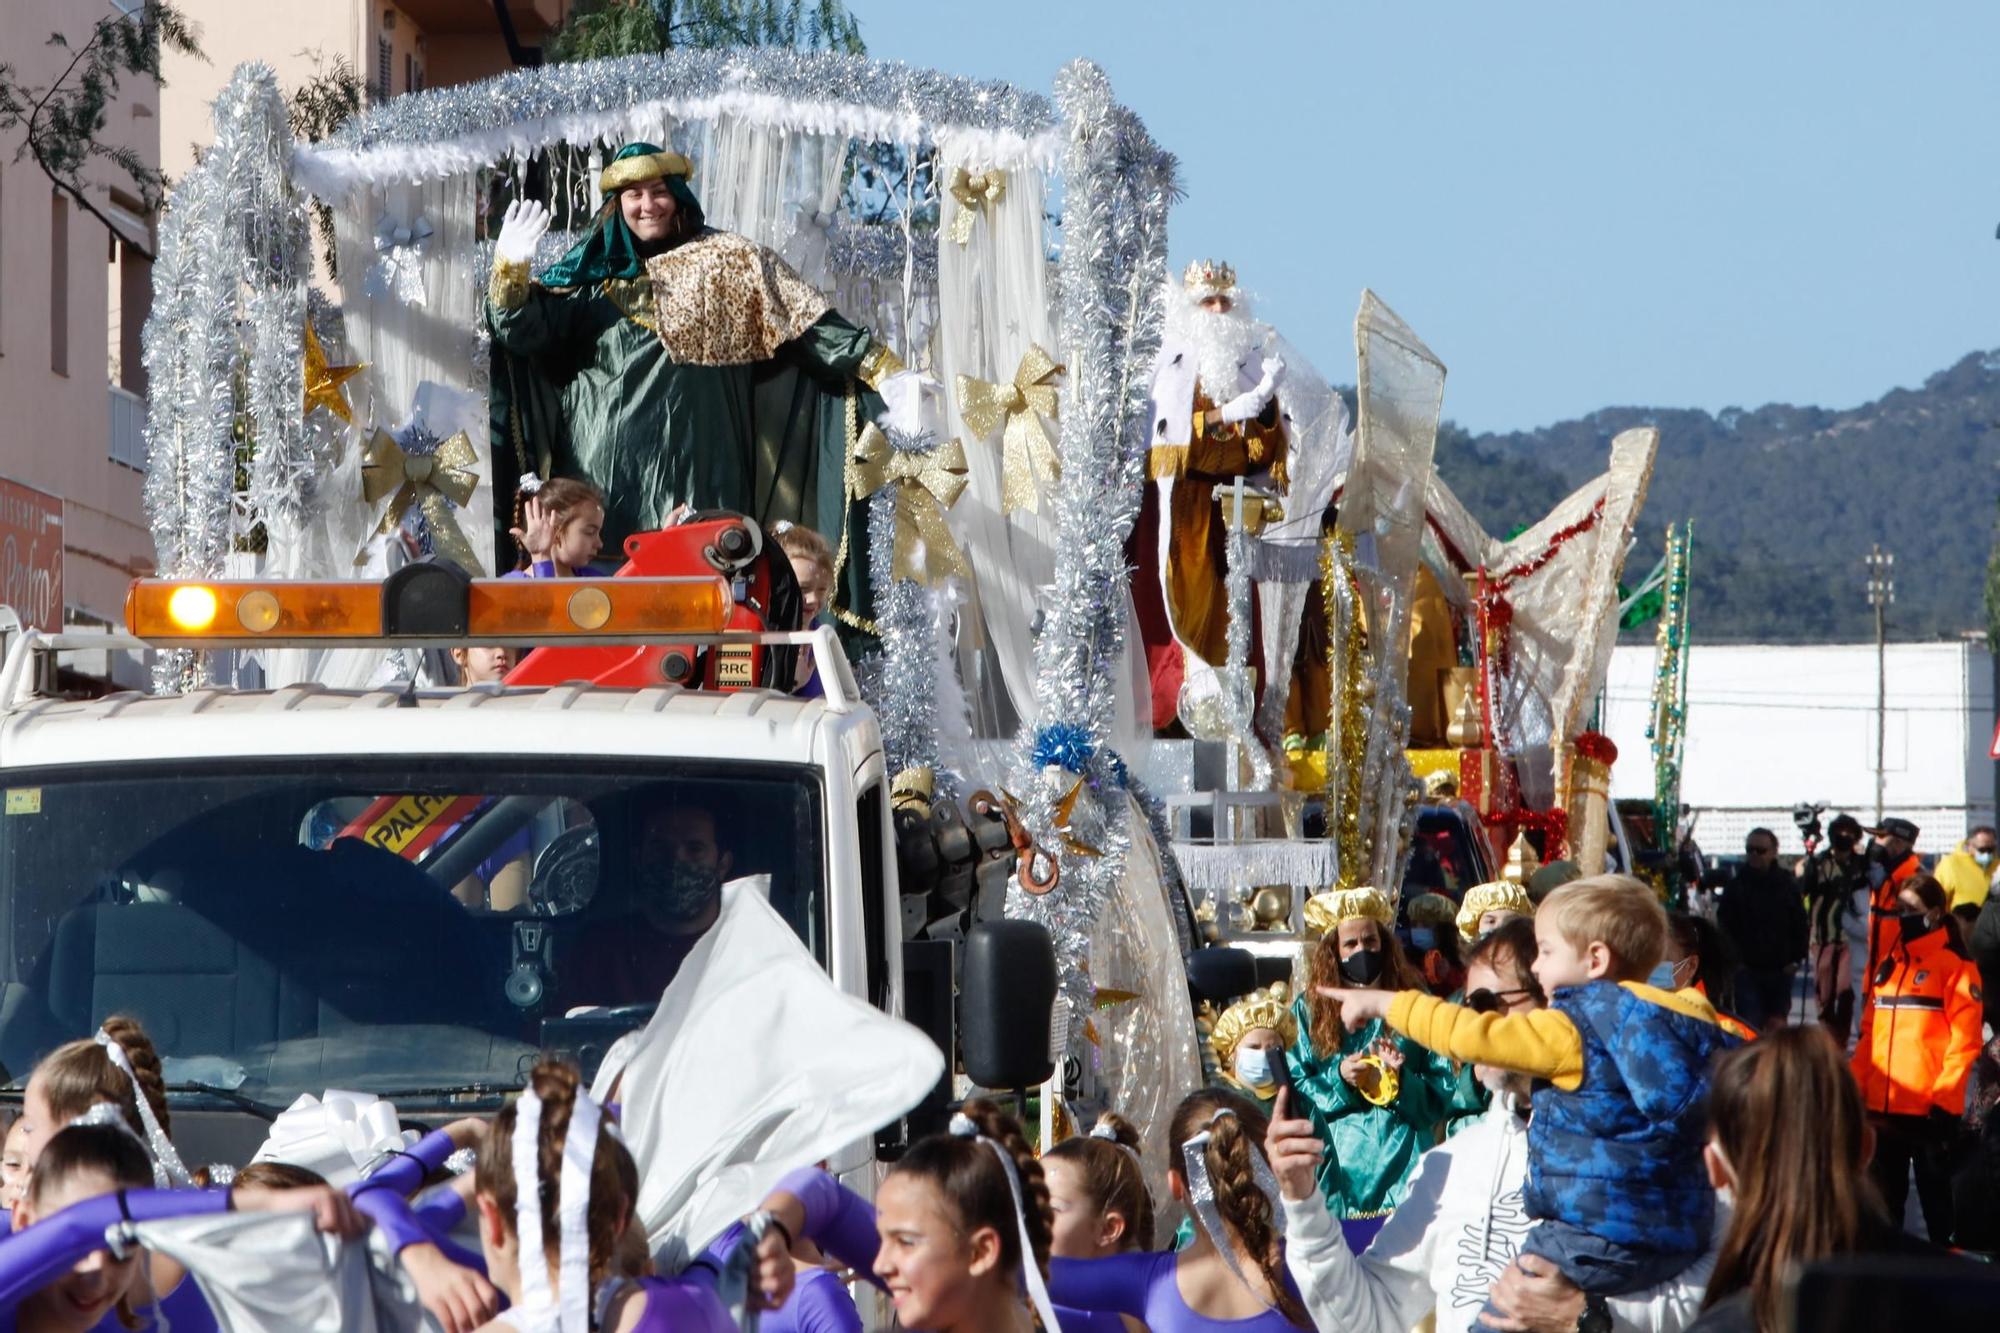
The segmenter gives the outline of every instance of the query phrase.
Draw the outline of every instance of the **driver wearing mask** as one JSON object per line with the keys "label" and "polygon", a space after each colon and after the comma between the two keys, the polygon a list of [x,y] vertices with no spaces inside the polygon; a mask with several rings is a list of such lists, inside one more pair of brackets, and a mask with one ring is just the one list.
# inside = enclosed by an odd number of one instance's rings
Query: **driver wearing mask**
{"label": "driver wearing mask", "polygon": [[587,1005],[613,1006],[656,1002],[697,942],[719,916],[722,885],[733,866],[732,854],[721,846],[714,814],[700,805],[679,803],[656,806],[642,814],[626,909],[594,923],[558,961],[559,989],[556,1012]]}

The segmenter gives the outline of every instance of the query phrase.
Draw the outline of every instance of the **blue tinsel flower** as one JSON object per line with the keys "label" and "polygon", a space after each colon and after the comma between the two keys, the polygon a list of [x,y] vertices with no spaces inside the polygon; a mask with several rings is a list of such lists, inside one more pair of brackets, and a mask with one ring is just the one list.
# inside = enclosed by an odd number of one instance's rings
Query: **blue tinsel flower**
{"label": "blue tinsel flower", "polygon": [[1081,773],[1093,754],[1095,748],[1084,728],[1070,723],[1055,723],[1040,730],[1037,734],[1032,753],[1033,762],[1037,767],[1058,766],[1070,772]]}

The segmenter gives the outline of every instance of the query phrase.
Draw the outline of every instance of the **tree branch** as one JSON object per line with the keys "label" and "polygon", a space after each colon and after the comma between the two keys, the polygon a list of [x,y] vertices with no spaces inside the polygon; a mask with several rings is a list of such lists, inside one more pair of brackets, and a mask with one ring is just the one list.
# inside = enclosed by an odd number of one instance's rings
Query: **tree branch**
{"label": "tree branch", "polygon": [[131,239],[120,226],[97,206],[74,184],[64,179],[54,171],[43,156],[40,146],[31,137],[28,141],[33,157],[55,187],[72,198],[85,212],[99,221],[120,238],[121,242],[140,252],[149,262],[157,258],[149,245]]}

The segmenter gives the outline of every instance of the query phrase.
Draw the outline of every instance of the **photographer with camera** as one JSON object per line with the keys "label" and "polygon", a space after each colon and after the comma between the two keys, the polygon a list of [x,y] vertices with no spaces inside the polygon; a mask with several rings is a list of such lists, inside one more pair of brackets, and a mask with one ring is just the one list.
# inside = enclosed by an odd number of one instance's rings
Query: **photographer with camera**
{"label": "photographer with camera", "polygon": [[1788,1022],[1796,967],[1806,956],[1808,923],[1803,899],[1794,877],[1777,864],[1778,840],[1773,830],[1753,828],[1745,840],[1746,863],[1728,884],[1718,908],[1717,923],[1736,948],[1744,964],[1737,980],[1738,1011],[1743,1020],[1758,1030]]}
{"label": "photographer with camera", "polygon": [[1796,867],[1808,905],[1810,957],[1813,969],[1819,1019],[1844,1046],[1852,1029],[1855,1000],[1854,956],[1867,948],[1868,862],[1861,848],[1863,829],[1856,818],[1843,812],[1826,825],[1827,848],[1819,849],[1821,807],[1801,805],[1793,813],[1808,850]]}

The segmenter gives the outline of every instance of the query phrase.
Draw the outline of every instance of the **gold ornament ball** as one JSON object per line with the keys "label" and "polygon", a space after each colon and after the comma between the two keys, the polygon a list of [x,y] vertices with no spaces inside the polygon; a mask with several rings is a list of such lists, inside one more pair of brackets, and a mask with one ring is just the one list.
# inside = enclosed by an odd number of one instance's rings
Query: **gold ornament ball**
{"label": "gold ornament ball", "polygon": [[1280,930],[1287,924],[1291,908],[1291,890],[1282,886],[1263,886],[1253,895],[1250,906],[1255,922],[1254,928],[1261,931]]}

